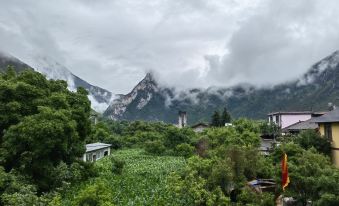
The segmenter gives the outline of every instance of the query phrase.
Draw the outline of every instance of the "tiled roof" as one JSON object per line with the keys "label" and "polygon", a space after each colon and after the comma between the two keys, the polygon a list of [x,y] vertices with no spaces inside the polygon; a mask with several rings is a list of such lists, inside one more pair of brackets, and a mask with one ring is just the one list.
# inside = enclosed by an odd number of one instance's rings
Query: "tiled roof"
{"label": "tiled roof", "polygon": [[311,121],[318,123],[335,122],[339,122],[339,109],[335,109],[319,117],[311,119],[313,120]]}
{"label": "tiled roof", "polygon": [[86,152],[94,151],[97,150],[110,147],[112,145],[110,144],[101,143],[97,142],[99,143],[86,144]]}
{"label": "tiled roof", "polygon": [[311,119],[306,121],[300,121],[296,123],[282,129],[284,131],[288,131],[303,130],[312,129],[316,129],[318,128],[318,124],[314,122],[313,121],[314,118]]}

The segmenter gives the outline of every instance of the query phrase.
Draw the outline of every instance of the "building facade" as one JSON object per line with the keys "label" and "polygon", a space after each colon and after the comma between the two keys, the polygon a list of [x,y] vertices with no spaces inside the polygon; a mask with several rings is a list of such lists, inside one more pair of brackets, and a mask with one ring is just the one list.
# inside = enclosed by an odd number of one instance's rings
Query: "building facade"
{"label": "building facade", "polygon": [[88,162],[94,162],[106,156],[109,156],[111,153],[111,148],[110,150],[111,144],[107,144],[101,143],[97,142],[99,143],[87,144],[86,147],[86,152],[83,157],[83,161]]}
{"label": "building facade", "polygon": [[331,141],[332,161],[335,166],[339,168],[339,109],[333,109],[335,110],[329,112],[322,116],[317,118],[314,118],[314,122],[318,123],[319,127],[319,131],[321,135],[325,138],[327,138]]}
{"label": "building facade", "polygon": [[302,122],[311,119],[314,113],[315,112],[304,111],[306,112],[276,112],[268,114],[268,120],[270,123],[272,122],[279,126],[282,129],[299,122]]}

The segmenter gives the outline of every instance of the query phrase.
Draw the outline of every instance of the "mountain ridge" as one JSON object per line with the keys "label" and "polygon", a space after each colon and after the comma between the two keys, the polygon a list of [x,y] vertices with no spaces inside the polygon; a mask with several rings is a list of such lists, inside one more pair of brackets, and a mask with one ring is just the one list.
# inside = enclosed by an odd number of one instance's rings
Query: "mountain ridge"
{"label": "mountain ridge", "polygon": [[[268,88],[257,88],[251,85],[240,85],[228,88],[213,87],[206,89],[193,89],[179,92],[172,88],[160,87],[151,75],[147,74],[145,78],[151,76],[153,87],[142,89],[138,85],[146,81],[142,80],[131,92],[134,95],[129,95],[126,102],[126,96],[121,96],[112,103],[108,109],[104,112],[104,116],[116,120],[138,120],[161,121],[172,123],[176,123],[177,119],[177,111],[183,110],[188,112],[188,120],[191,125],[201,121],[208,122],[214,110],[220,110],[226,106],[234,118],[243,117],[258,119],[266,118],[266,114],[273,111],[310,110],[323,110],[327,109],[327,102],[333,102],[339,95],[339,84],[337,80],[339,77],[339,50],[335,52],[312,65],[306,73],[300,77],[285,83],[275,85]],[[138,107],[141,103],[143,107]]]}

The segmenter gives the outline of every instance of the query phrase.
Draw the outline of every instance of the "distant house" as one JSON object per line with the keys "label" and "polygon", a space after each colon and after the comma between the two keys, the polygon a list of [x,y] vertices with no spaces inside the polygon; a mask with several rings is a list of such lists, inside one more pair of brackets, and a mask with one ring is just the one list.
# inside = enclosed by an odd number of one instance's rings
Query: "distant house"
{"label": "distant house", "polygon": [[335,165],[339,168],[339,109],[335,109],[319,117],[313,119],[312,121],[318,124],[319,126],[319,130],[320,134],[326,138],[328,138],[332,143],[332,148],[331,146],[332,152],[332,160]]}
{"label": "distant house", "polygon": [[208,128],[210,126],[208,124],[204,123],[198,123],[190,127],[196,132],[201,132]]}
{"label": "distant house", "polygon": [[294,124],[299,122],[303,122],[308,120],[312,118],[312,117],[316,117],[321,115],[325,113],[308,111],[296,111],[292,112],[279,112],[269,113],[268,116],[268,121],[276,124],[282,129],[283,129]]}
{"label": "distant house", "polygon": [[86,152],[83,157],[83,161],[88,162],[95,162],[95,161],[100,159],[105,156],[109,156],[111,152],[110,150],[111,144],[107,144],[101,143],[98,142],[98,143],[87,144],[86,147]]}

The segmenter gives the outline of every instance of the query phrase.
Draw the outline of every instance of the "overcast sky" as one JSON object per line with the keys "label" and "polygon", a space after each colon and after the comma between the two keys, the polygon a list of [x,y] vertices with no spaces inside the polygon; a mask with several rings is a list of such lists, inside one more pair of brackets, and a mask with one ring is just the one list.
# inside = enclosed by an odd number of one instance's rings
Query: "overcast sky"
{"label": "overcast sky", "polygon": [[41,55],[54,59],[67,67],[75,74],[91,83],[110,90],[115,93],[125,93],[132,89],[135,84],[142,79],[147,71],[153,71],[162,83],[181,88],[217,86],[230,86],[241,82],[250,83],[260,86],[282,82],[301,75],[315,62],[339,49],[339,0],[168,0],[0,0],[0,49],[10,53],[21,59],[27,59],[31,54]]}

